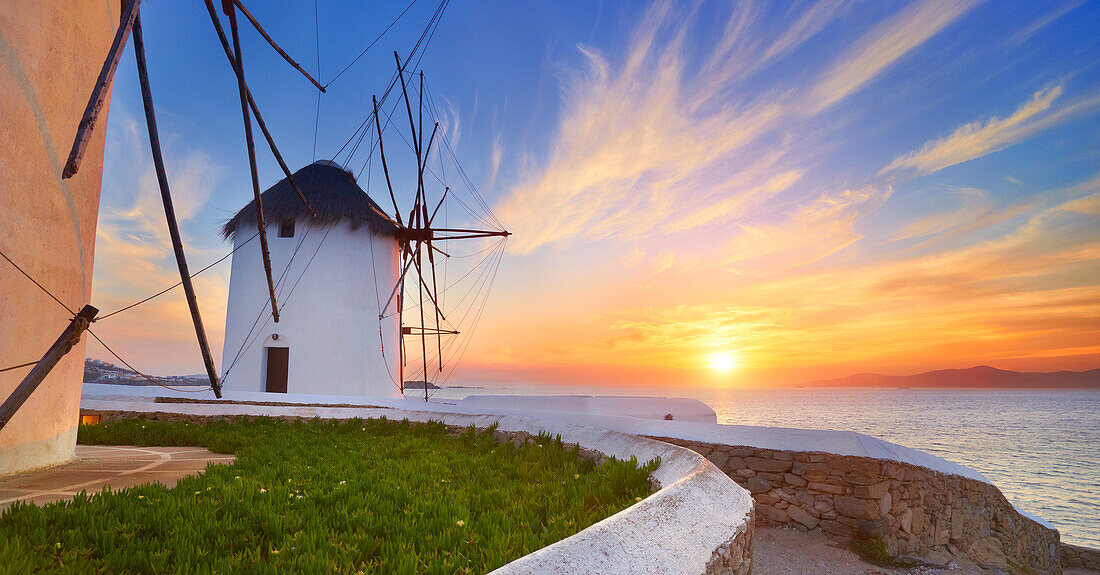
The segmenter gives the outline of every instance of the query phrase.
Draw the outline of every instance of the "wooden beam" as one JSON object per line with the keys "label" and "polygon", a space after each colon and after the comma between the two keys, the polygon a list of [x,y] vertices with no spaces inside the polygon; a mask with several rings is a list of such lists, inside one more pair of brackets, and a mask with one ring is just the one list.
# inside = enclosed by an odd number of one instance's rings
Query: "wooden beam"
{"label": "wooden beam", "polygon": [[[412,263],[411,261],[407,261],[404,265],[401,274],[384,307],[380,312],[380,319],[385,316],[385,314],[388,309],[390,304],[398,293],[399,289],[403,291],[404,279]],[[398,300],[399,314],[400,312],[401,300],[398,296]],[[403,260],[405,258],[403,250]]]}
{"label": "wooden beam", "polygon": [[150,142],[152,156],[174,252],[201,353],[210,383],[216,397],[221,398],[221,388],[200,313],[184,250],[168,182],[160,144],[145,55],[140,16],[135,19],[133,26],[133,39],[139,79]]}
{"label": "wooden beam", "polygon": [[404,227],[401,217],[400,212],[392,186],[384,151],[382,135],[382,129],[380,121],[378,102],[376,96],[372,95],[376,128],[377,128],[379,148],[381,160],[386,180],[398,225]]}
{"label": "wooden beam", "polygon": [[[439,294],[438,289],[437,277],[434,258],[433,247],[430,241],[426,242],[428,247],[427,251],[432,274],[432,280],[433,296],[432,300],[436,310],[435,323],[437,333],[440,329],[440,322],[443,314],[438,301]],[[441,338],[437,336],[438,358],[438,363],[439,371],[443,372],[442,353],[442,347]]]}
{"label": "wooden beam", "polygon": [[444,194],[441,197],[439,202],[433,211],[428,221],[428,227],[430,227],[443,203],[449,193],[450,189],[449,186],[445,186]]}
{"label": "wooden beam", "polygon": [[[233,43],[234,61],[234,68],[237,78],[243,117],[252,184],[257,213],[257,222],[260,240],[261,253],[269,291],[269,295],[272,314],[275,323],[279,323],[279,315],[266,232],[266,227],[259,185],[251,118],[247,101],[247,89],[244,78],[242,54],[239,39],[239,34],[234,7],[231,0],[222,0],[223,8],[229,19]],[[208,8],[212,8],[211,0],[206,0]]]}
{"label": "wooden beam", "polygon": [[[420,284],[428,293],[429,301],[431,301],[441,315],[440,307],[435,298],[432,292],[432,289],[427,285],[426,280],[423,276],[422,262],[416,264],[416,267]],[[418,245],[418,253],[420,253],[420,249]],[[446,320],[445,315],[442,319]],[[423,242],[426,244],[429,242]]]}
{"label": "wooden beam", "polygon": [[240,0],[233,0],[234,4],[246,17],[258,32],[290,65],[296,69],[323,93],[327,91],[323,86],[307,72],[276,43],[266,32],[260,24],[245,7]]}
{"label": "wooden beam", "polygon": [[[274,157],[296,193],[313,218],[318,216],[297,184],[290,169],[285,162],[266,125],[251,92],[245,82],[244,87],[250,109],[268,144]],[[207,7],[224,52],[232,67],[236,72],[237,62],[212,4],[208,0]],[[238,78],[239,83],[244,81],[243,75]]]}
{"label": "wooden beam", "polygon": [[[412,326],[406,326],[402,328],[402,333],[405,335],[418,335],[422,332],[434,334],[451,335],[457,335],[461,332],[455,330],[439,329],[434,329],[430,327]],[[414,329],[422,331],[413,332]]]}
{"label": "wooden beam", "polygon": [[512,234],[508,232],[483,232],[479,233],[474,233],[462,235],[450,236],[444,236],[434,237],[432,241],[439,241],[456,240],[480,238],[491,237],[508,237]]}
{"label": "wooden beam", "polygon": [[[421,333],[422,347],[422,351],[423,373],[424,381],[428,382],[427,369],[426,342],[427,334]],[[420,297],[420,305],[419,309],[420,319],[420,325],[424,326],[424,287],[418,289]],[[417,261],[418,277],[419,277],[421,286],[424,285],[421,269],[421,262],[420,260],[422,256],[419,244],[414,257]],[[425,382],[424,391],[424,401],[427,402],[429,398],[428,393],[428,386]]]}
{"label": "wooden beam", "polygon": [[91,139],[98,116],[101,111],[112,83],[114,74],[137,15],[140,0],[130,0],[122,13],[121,21],[105,61],[94,86],[84,113],[78,127],[74,143],[62,173],[62,178],[67,179],[76,174],[88,144]]}
{"label": "wooden beam", "polygon": [[70,322],[58,338],[0,407],[0,429],[2,429],[39,386],[52,369],[79,341],[82,334],[88,327],[98,313],[98,309],[87,304]]}

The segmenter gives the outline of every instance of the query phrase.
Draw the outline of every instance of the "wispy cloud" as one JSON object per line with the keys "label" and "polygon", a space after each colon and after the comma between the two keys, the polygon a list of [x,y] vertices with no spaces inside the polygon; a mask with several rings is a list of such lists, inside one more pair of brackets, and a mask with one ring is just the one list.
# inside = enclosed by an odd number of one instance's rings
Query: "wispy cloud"
{"label": "wispy cloud", "polygon": [[811,110],[818,111],[832,105],[855,92],[888,69],[905,56],[961,17],[978,4],[981,0],[921,0],[876,26],[839,57],[837,61],[825,74],[811,93],[808,105]]}
{"label": "wispy cloud", "polygon": [[1085,0],[1072,0],[1056,8],[1041,18],[1033,22],[1016,33],[1011,36],[1007,41],[1008,44],[1017,45],[1025,42],[1040,31],[1078,7],[1085,3]]}
{"label": "wispy cloud", "polygon": [[819,0],[799,16],[795,21],[785,28],[783,32],[767,49],[764,54],[764,59],[770,59],[785,56],[821,31],[844,9],[855,3],[851,0]]}
{"label": "wispy cloud", "polygon": [[[497,210],[503,218],[524,231],[511,245],[518,252],[529,252],[546,244],[579,238],[587,240],[645,234],[666,219],[676,218],[676,229],[708,221],[679,211],[685,203],[700,203],[698,194],[711,195],[718,189],[730,194],[741,188],[730,175],[749,169],[762,152],[745,148],[759,136],[775,127],[782,110],[776,102],[714,103],[709,99],[731,81],[727,74],[686,74],[681,43],[687,28],[670,2],[658,2],[647,12],[634,35],[625,60],[618,68],[592,48],[580,46],[587,68],[563,79],[563,100],[569,102],[548,161],[509,192]],[[720,54],[736,49],[736,36],[744,27],[735,24],[744,16],[734,13],[716,49]]]}
{"label": "wispy cloud", "polygon": [[[149,154],[144,125],[136,121],[121,105],[112,107],[112,130],[107,142],[109,163],[104,182],[104,199],[98,223],[92,299],[105,315],[179,282],[179,276],[167,228],[159,188]],[[180,287],[140,306],[96,324],[97,334],[137,368],[169,373],[202,371],[191,319]],[[164,134],[165,158],[177,218],[183,229],[205,204],[224,173],[207,153],[175,145],[178,138]],[[213,351],[219,355],[227,299],[228,265],[199,275],[194,281]],[[185,232],[184,243],[192,272],[224,254],[225,248],[220,243],[206,246]],[[89,344],[90,355],[118,363],[95,342]]]}
{"label": "wispy cloud", "polygon": [[879,174],[906,169],[912,170],[919,174],[927,174],[1004,149],[1019,142],[1056,122],[1067,118],[1067,114],[1050,114],[1054,103],[1063,93],[1062,85],[1035,92],[1031,99],[1022,105],[1010,116],[1003,118],[994,117],[984,122],[972,122],[957,128],[951,135],[927,143],[919,149],[897,158],[881,170]]}
{"label": "wispy cloud", "polygon": [[1100,107],[1100,94],[1094,93],[1070,101],[1062,102],[1063,86],[1059,85],[1036,92],[1029,101],[1023,104],[1011,115],[1005,118],[994,117],[984,122],[972,122],[958,128],[949,136],[928,142],[919,149],[897,158],[881,170],[880,174],[896,171],[909,170],[917,174],[927,174],[1000,151],[1017,144],[1037,134],[1081,115],[1094,112]]}

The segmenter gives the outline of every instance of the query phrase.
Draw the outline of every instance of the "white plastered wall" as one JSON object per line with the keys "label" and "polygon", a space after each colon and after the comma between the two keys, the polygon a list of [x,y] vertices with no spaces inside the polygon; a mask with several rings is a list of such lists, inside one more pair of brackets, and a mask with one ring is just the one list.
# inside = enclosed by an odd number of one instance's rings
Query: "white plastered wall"
{"label": "white plastered wall", "polygon": [[266,386],[266,347],[285,347],[289,349],[287,392],[297,393],[401,398],[398,385],[399,331],[396,302],[392,302],[384,320],[378,318],[398,274],[397,242],[391,237],[373,235],[365,225],[353,231],[345,221],[329,226],[310,226],[308,221],[297,221],[294,237],[278,237],[279,222],[271,222],[268,233],[273,275],[276,281],[286,272],[276,291],[281,316],[278,324],[272,320],[267,286],[258,237],[242,247],[254,234],[254,227],[242,227],[233,239],[238,250],[233,254],[221,374],[225,391],[263,392]]}

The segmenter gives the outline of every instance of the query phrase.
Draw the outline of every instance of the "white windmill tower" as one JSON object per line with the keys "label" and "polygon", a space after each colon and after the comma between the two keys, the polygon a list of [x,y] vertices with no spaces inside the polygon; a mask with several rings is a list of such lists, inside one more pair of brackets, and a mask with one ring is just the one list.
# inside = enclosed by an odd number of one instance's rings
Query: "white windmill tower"
{"label": "white windmill tower", "polygon": [[[244,253],[234,253],[227,313],[222,382],[226,390],[403,397],[408,359],[405,335],[416,339],[412,377],[422,377],[425,400],[428,396],[428,383],[444,371],[444,362],[457,356],[444,339],[458,335],[459,320],[449,321],[440,297],[449,287],[436,276],[437,259],[452,257],[438,244],[455,240],[497,238],[496,265],[509,232],[503,229],[450,228],[435,222],[452,189],[443,184],[437,200],[430,201],[425,175],[439,126],[437,121],[426,139],[423,127],[423,73],[419,74],[420,105],[415,119],[399,59],[398,74],[411,134],[408,144],[416,158],[416,186],[413,204],[404,218],[397,201],[383,144],[378,100],[374,101],[373,116],[377,146],[393,210],[392,218],[360,188],[352,174],[331,161],[316,162],[285,178],[240,210],[224,227],[223,234],[234,241],[234,252],[259,235],[263,259]],[[478,287],[483,306],[491,281]],[[416,291],[413,300],[405,298],[409,289]]]}
{"label": "white windmill tower", "polygon": [[368,296],[369,287],[380,283],[391,285],[398,274],[399,256],[398,227],[358,185],[352,174],[330,161],[319,161],[297,171],[292,176],[316,214],[314,218],[286,178],[260,195],[268,229],[270,262],[277,275],[278,322],[271,321],[267,276],[261,259],[241,248],[257,235],[255,199],[239,211],[223,228],[223,234],[234,243],[224,346],[222,383],[225,390],[400,397],[398,373],[400,325],[397,316],[381,320],[376,298]]}

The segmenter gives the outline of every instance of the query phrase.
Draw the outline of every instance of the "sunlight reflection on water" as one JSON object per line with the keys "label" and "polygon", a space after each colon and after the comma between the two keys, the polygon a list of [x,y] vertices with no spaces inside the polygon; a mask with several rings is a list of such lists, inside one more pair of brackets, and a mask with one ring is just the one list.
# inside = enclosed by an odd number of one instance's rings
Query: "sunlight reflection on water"
{"label": "sunlight reflection on water", "polygon": [[723,390],[719,389],[669,390],[615,387],[542,385],[491,386],[479,389],[440,389],[435,397],[455,399],[474,394],[499,394],[665,395],[697,398],[715,409],[720,423],[855,431],[925,451],[978,470],[995,483],[1016,506],[1046,519],[1061,531],[1063,541],[1100,548],[1100,391],[845,389],[811,389]]}

